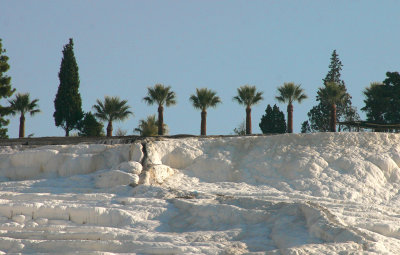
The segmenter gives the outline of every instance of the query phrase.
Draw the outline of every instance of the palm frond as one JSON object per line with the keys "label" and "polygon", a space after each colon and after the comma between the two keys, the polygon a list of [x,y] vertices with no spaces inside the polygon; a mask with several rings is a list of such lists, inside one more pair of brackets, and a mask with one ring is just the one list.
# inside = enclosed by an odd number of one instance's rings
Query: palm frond
{"label": "palm frond", "polygon": [[235,100],[240,104],[248,106],[246,107],[251,107],[251,106],[256,104],[263,99],[262,94],[263,96],[263,92],[257,92],[257,90],[255,86],[245,85],[237,89],[238,96],[233,97],[233,100]]}
{"label": "palm frond", "polygon": [[131,106],[127,105],[127,100],[122,100],[121,101],[119,97],[113,97],[105,96],[104,101],[105,102],[103,102],[98,99],[96,101],[97,104],[92,107],[97,111],[93,114],[101,120],[106,121],[122,121],[129,117],[129,115],[133,115],[133,112],[129,111],[130,107]]}
{"label": "palm frond", "polygon": [[198,109],[205,110],[210,107],[211,107],[215,108],[220,102],[221,104],[221,99],[217,96],[215,91],[210,90],[206,88],[202,88],[200,89],[196,88],[196,94],[191,95],[189,100],[191,101],[194,107]]}
{"label": "palm frond", "polygon": [[156,103],[160,106],[161,106],[165,104],[166,106],[175,105],[176,103],[176,96],[175,92],[171,91],[171,87],[169,86],[165,87],[165,86],[161,84],[157,84],[153,87],[148,87],[147,90],[148,88],[147,96],[142,99],[147,103],[147,104],[152,105]]}
{"label": "palm frond", "polygon": [[300,104],[302,100],[307,99],[307,95],[303,92],[305,91],[301,88],[301,85],[296,85],[295,83],[291,82],[285,82],[282,86],[278,87],[278,94],[279,95],[274,98],[279,101],[279,102],[291,104],[295,101],[298,101]]}
{"label": "palm frond", "polygon": [[26,113],[30,113],[30,115],[33,115],[41,111],[38,108],[38,104],[36,103],[40,100],[39,99],[35,99],[32,101],[30,101],[30,97],[29,93],[24,93],[26,94],[17,93],[19,94],[16,94],[15,98],[11,100],[9,100],[11,112],[12,116],[18,113],[24,114]]}

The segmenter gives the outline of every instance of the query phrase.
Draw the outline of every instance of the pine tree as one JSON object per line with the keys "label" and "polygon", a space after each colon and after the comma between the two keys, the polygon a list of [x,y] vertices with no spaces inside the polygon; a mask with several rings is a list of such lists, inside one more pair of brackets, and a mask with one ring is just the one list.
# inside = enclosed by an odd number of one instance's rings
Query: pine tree
{"label": "pine tree", "polygon": [[[335,82],[343,91],[345,95],[342,102],[337,104],[337,110],[336,117],[337,121],[352,121],[359,120],[360,118],[355,107],[352,106],[350,94],[348,92],[344,82],[341,78],[341,72],[343,64],[340,60],[338,55],[334,49],[331,57],[331,61],[329,67],[329,71],[323,81],[324,86],[330,82]],[[316,99],[319,103],[318,105],[313,107],[308,113],[309,122],[311,130],[321,132],[326,132],[330,130],[330,110],[331,106],[321,98],[317,95]],[[351,131],[349,126],[344,128]]]}
{"label": "pine tree", "polygon": [[59,80],[60,82],[54,103],[55,107],[54,117],[56,126],[61,126],[65,131],[65,135],[68,136],[70,131],[77,128],[79,121],[83,118],[82,103],[79,91],[80,80],[79,79],[78,66],[74,55],[73,46],[73,40],[69,38],[69,43],[63,47],[63,55],[59,75]]}
{"label": "pine tree", "polygon": [[[7,51],[6,50],[2,48],[2,40],[0,37],[0,99],[5,98],[11,97],[12,95],[15,91],[16,90],[11,87],[11,77],[8,76],[4,73],[9,70],[10,66],[7,62],[9,58],[5,55],[3,54]],[[8,138],[7,131],[9,130],[5,127],[9,124],[9,120],[4,118],[6,116],[10,114],[11,114],[11,108],[7,106],[1,106],[0,104],[0,138]]]}
{"label": "pine tree", "polygon": [[286,131],[286,125],[284,113],[275,105],[274,104],[273,109],[268,103],[268,105],[265,111],[265,115],[262,116],[261,121],[259,124],[260,129],[262,130],[263,134],[272,133],[285,133]]}

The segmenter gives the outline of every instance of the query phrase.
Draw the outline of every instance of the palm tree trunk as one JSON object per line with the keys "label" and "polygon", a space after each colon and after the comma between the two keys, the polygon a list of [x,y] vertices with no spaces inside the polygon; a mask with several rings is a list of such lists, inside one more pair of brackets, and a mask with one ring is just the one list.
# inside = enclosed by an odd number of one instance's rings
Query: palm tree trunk
{"label": "palm tree trunk", "polygon": [[251,118],[251,109],[252,108],[248,107],[246,109],[246,134],[250,134],[252,133]]}
{"label": "palm tree trunk", "polygon": [[290,102],[287,108],[288,117],[287,130],[288,133],[293,133],[293,106]]}
{"label": "palm tree trunk", "polygon": [[206,135],[206,119],[207,113],[204,109],[201,113],[201,135],[204,136]]}
{"label": "palm tree trunk", "polygon": [[19,133],[19,138],[23,138],[25,135],[25,119],[24,114],[21,114],[20,118]]}
{"label": "palm tree trunk", "polygon": [[107,131],[107,137],[111,137],[112,135],[113,128],[112,121],[110,121],[108,122]]}
{"label": "palm tree trunk", "polygon": [[332,104],[331,106],[331,110],[330,127],[330,131],[332,132],[336,132],[336,104]]}
{"label": "palm tree trunk", "polygon": [[158,108],[158,135],[162,135],[164,134],[163,125],[164,127],[163,114],[163,107],[161,104]]}

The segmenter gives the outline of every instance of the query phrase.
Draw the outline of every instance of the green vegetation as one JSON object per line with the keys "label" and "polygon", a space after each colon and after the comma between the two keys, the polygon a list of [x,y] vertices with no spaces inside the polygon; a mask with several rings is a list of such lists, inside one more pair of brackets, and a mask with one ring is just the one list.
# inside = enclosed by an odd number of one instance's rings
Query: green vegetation
{"label": "green vegetation", "polygon": [[201,135],[205,136],[206,134],[206,126],[207,108],[211,107],[215,108],[220,102],[221,104],[221,100],[217,95],[216,97],[216,92],[213,91],[206,88],[202,88],[200,89],[196,89],[196,94],[192,94],[190,97],[190,100],[195,108],[201,110]]}
{"label": "green vegetation", "polygon": [[30,97],[29,93],[25,93],[25,94],[18,93],[14,99],[10,100],[9,101],[12,115],[15,115],[20,112],[19,138],[21,138],[25,137],[25,114],[29,113],[32,116],[40,112],[40,109],[38,109],[38,104],[36,103],[40,100],[39,99],[35,99],[32,101],[30,101]]}
{"label": "green vegetation", "polygon": [[104,102],[97,99],[96,103],[93,107],[96,111],[94,115],[98,118],[103,121],[108,121],[107,130],[107,137],[111,137],[113,129],[113,121],[122,121],[128,118],[133,113],[129,110],[130,106],[128,106],[126,100],[122,100],[118,97],[113,97],[105,96]]}
{"label": "green vegetation", "polygon": [[275,105],[274,104],[273,108],[268,104],[264,114],[261,119],[261,121],[259,124],[260,129],[261,129],[263,134],[274,133],[285,133],[286,131],[286,125],[284,113]]}
{"label": "green vegetation", "polygon": [[293,102],[296,101],[300,103],[305,99],[307,98],[307,96],[304,92],[300,85],[297,85],[292,82],[288,82],[290,83],[285,83],[280,87],[278,87],[278,91],[279,95],[275,97],[279,102],[288,103],[287,110],[288,115],[287,128],[287,132],[289,133],[293,133]]}
{"label": "green vegetation", "polygon": [[252,134],[251,117],[251,106],[252,106],[260,102],[263,98],[262,96],[263,92],[257,92],[256,88],[257,87],[248,85],[244,85],[237,89],[237,96],[236,96],[232,99],[240,104],[246,106],[246,134]]}
{"label": "green vegetation", "polygon": [[[135,127],[134,132],[139,132],[140,135],[145,137],[152,136],[157,136],[158,134],[158,122],[155,115],[149,115],[146,120],[140,120],[139,123],[138,128],[136,128]],[[168,127],[165,123],[163,127],[164,133],[165,134],[169,133],[168,132]]]}
{"label": "green vegetation", "polygon": [[157,104],[158,106],[158,135],[164,135],[164,120],[163,113],[164,109],[163,106],[164,104],[168,107],[176,104],[176,97],[175,92],[172,91],[170,86],[165,87],[164,85],[160,84],[156,84],[153,88],[149,87],[148,86],[148,91],[147,96],[142,99],[149,105]]}
{"label": "green vegetation", "polygon": [[[370,84],[363,92],[365,99],[364,101],[365,105],[361,110],[366,112],[367,117],[367,121],[377,124],[396,124],[400,123],[400,74],[397,72],[387,72],[386,74],[387,78],[381,83],[375,82]],[[389,131],[388,129],[382,128],[378,128],[374,131]]]}
{"label": "green vegetation", "polygon": [[[341,78],[341,71],[343,65],[339,59],[338,55],[334,49],[331,57],[331,61],[329,67],[329,72],[323,80],[324,87],[328,82],[335,82],[343,92],[344,95],[342,100],[337,104],[337,108],[336,121],[355,121],[360,119],[356,109],[352,106],[351,101],[351,97],[347,90],[344,82]],[[309,123],[310,127],[313,132],[326,132],[332,130],[332,128],[330,125],[330,119],[331,105],[322,98],[317,95],[316,99],[319,103],[318,105],[313,107],[308,113]],[[346,127],[350,130],[351,132],[350,127]]]}
{"label": "green vegetation", "polygon": [[73,49],[73,40],[69,38],[69,43],[63,47],[63,57],[61,63],[60,71],[58,76],[60,82],[54,103],[55,109],[53,116],[55,120],[55,125],[62,127],[65,131],[65,136],[69,136],[69,132],[74,129],[77,129],[77,125],[83,117],[82,104],[81,97],[79,93],[79,87],[80,83],[78,69]]}
{"label": "green vegetation", "polygon": [[233,133],[237,135],[242,135],[240,136],[246,135],[246,124],[244,119],[235,129],[234,127]]}
{"label": "green vegetation", "polygon": [[[10,77],[5,74],[9,69],[10,67],[8,63],[9,57],[4,54],[6,50],[2,48],[2,40],[0,37],[0,99],[7,98],[11,97],[15,91],[16,90],[11,87],[11,77]],[[10,107],[0,105],[0,138],[8,138],[7,131],[9,130],[5,127],[9,124],[9,120],[4,118],[6,116],[12,113]]]}
{"label": "green vegetation", "polygon": [[78,125],[78,131],[79,129],[78,135],[80,136],[93,137],[104,136],[103,128],[103,124],[97,121],[95,117],[91,112],[88,112],[84,114],[84,118],[82,119]]}
{"label": "green vegetation", "polygon": [[325,86],[326,87],[319,88],[319,89],[317,93],[319,98],[325,102],[326,102],[326,104],[330,106],[330,118],[329,122],[330,126],[330,131],[332,132],[336,132],[337,109],[337,104],[339,104],[345,100],[346,94],[346,93],[338,83],[334,82],[327,82]]}
{"label": "green vegetation", "polygon": [[[361,124],[377,131],[399,132],[400,116],[400,74],[396,72],[386,72],[386,79],[382,82],[374,82],[362,91],[365,105],[361,110],[366,113],[368,123],[361,122],[356,108],[352,106],[351,97],[341,76],[342,64],[335,49],[330,58],[329,70],[323,80],[323,86],[318,89],[316,97],[317,104],[307,113],[308,119],[301,124],[301,133],[318,132],[336,132],[337,122],[341,122],[338,131],[353,131],[352,126]],[[56,126],[65,129],[65,136],[69,136],[72,130],[76,129],[80,132],[73,134],[81,136],[104,136],[103,125],[100,121],[108,122],[106,130],[109,137],[113,135],[113,122],[126,120],[132,113],[126,100],[121,100],[117,97],[104,96],[104,101],[97,100],[93,107],[96,112],[83,114],[81,97],[79,91],[80,82],[78,68],[75,57],[73,40],[69,38],[69,43],[63,46],[63,54],[59,74],[59,84],[56,96],[54,100],[55,111],[53,115]],[[293,82],[286,82],[277,88],[275,99],[279,102],[287,104],[287,126],[284,114],[276,105],[272,107],[268,104],[259,126],[263,133],[293,133],[293,102],[300,103],[308,97],[300,85]],[[150,136],[163,135],[167,133],[167,126],[164,122],[164,106],[168,107],[176,104],[176,94],[170,87],[162,84],[157,84],[147,88],[147,95],[142,99],[149,105],[158,105],[158,121],[155,114],[139,121],[139,125],[133,132],[139,132],[141,136]],[[30,100],[29,93],[22,94],[18,93],[13,100],[8,100],[9,106],[0,106],[0,138],[8,138],[6,126],[10,123],[5,116],[20,114],[19,133],[20,138],[25,137],[25,122],[26,114],[34,115],[40,111],[37,104],[39,99]],[[233,100],[246,107],[246,120],[232,131],[239,135],[252,134],[252,127],[251,114],[252,106],[263,100],[263,92],[257,91],[256,86],[245,85],[238,88]],[[211,107],[215,108],[221,103],[221,99],[213,90],[206,88],[196,88],[196,93],[189,96],[189,100],[195,108],[201,110],[201,118],[200,135],[207,135],[207,109]],[[5,74],[9,70],[8,57],[4,55],[5,51],[2,47],[2,41],[0,38],[0,100],[11,97],[15,91],[11,86],[11,78]],[[119,129],[117,135],[126,135],[126,131]]]}

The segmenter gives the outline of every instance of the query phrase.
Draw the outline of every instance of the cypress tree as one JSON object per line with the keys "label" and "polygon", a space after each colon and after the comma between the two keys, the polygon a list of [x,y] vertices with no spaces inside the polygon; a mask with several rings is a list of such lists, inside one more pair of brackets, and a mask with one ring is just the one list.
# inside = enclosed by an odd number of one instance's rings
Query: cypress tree
{"label": "cypress tree", "polygon": [[59,85],[55,100],[54,99],[55,111],[53,115],[55,120],[55,125],[62,127],[65,131],[65,135],[68,136],[70,131],[77,128],[78,123],[83,117],[83,112],[81,108],[82,104],[79,89],[80,80],[79,79],[78,66],[74,55],[73,46],[73,40],[69,38],[69,43],[63,47],[63,55],[59,75]]}
{"label": "cypress tree", "polygon": [[262,116],[261,121],[259,124],[260,129],[262,130],[263,134],[272,133],[285,133],[286,131],[286,123],[284,114],[275,104],[272,108],[268,103],[268,105],[265,111],[265,115]]}
{"label": "cypress tree", "polygon": [[[6,50],[2,48],[2,40],[0,37],[0,99],[5,98],[11,97],[12,95],[15,91],[16,90],[11,87],[11,77],[7,76],[5,73],[9,70],[10,66],[7,62],[9,58],[5,55],[3,54],[7,51]],[[1,106],[0,104],[0,138],[8,138],[7,131],[9,130],[5,127],[9,124],[9,120],[4,118],[6,116],[10,114],[11,114],[11,108],[7,106]]]}
{"label": "cypress tree", "polygon": [[[336,82],[343,91],[345,95],[342,102],[337,104],[337,112],[336,117],[337,121],[350,121],[359,120],[360,118],[355,107],[352,106],[351,99],[352,98],[348,92],[346,86],[344,82],[341,78],[341,72],[343,64],[340,60],[338,55],[335,49],[332,53],[330,61],[329,70],[326,76],[323,80],[324,87],[328,82]],[[308,113],[309,122],[311,130],[321,132],[326,132],[330,130],[329,119],[330,121],[330,106],[324,99],[317,96],[316,99],[319,103],[319,104],[313,107]],[[350,131],[350,127],[346,127],[344,128]]]}

